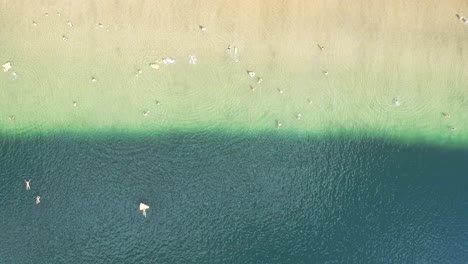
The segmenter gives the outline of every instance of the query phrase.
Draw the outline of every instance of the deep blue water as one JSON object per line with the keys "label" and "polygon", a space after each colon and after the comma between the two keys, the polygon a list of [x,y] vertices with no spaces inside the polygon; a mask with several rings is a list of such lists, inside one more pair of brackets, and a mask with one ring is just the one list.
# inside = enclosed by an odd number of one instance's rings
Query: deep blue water
{"label": "deep blue water", "polygon": [[[8,136],[0,137],[0,263],[467,263],[468,257],[468,150],[452,150],[419,146],[400,145],[378,140],[336,138],[281,137],[270,135],[246,136],[229,136],[214,133],[210,134],[177,134],[154,137],[117,135],[104,137],[40,136],[18,139]],[[138,204],[143,201],[151,206],[146,219],[138,210]],[[32,190],[26,192],[24,181],[30,177]],[[41,195],[41,205],[34,204],[36,195]]]}

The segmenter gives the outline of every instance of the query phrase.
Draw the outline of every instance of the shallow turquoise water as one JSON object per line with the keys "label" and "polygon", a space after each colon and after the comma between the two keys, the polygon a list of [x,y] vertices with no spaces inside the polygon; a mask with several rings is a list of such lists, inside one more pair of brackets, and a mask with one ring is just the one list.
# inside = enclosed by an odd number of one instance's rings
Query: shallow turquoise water
{"label": "shallow turquoise water", "polygon": [[[0,263],[354,263],[464,263],[468,257],[468,192],[468,151],[392,144],[386,141],[342,138],[323,138],[263,135],[239,136],[218,133],[174,134],[160,137],[114,135],[97,137],[41,136],[20,139],[10,136],[0,137]],[[138,210],[138,204],[143,201],[151,206],[146,220]],[[25,190],[23,181],[31,177],[31,191]],[[40,206],[34,203],[36,195],[42,196]]]}

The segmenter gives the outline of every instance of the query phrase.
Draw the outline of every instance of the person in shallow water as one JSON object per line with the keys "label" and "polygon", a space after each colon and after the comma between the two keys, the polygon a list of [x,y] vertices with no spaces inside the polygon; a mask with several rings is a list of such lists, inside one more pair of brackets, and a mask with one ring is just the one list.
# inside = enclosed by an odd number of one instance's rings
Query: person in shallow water
{"label": "person in shallow water", "polygon": [[32,180],[25,180],[26,186],[26,190],[30,190],[31,189],[30,186],[30,181]]}
{"label": "person in shallow water", "polygon": [[36,204],[39,204],[41,202],[40,199],[41,197],[40,196],[36,196]]}

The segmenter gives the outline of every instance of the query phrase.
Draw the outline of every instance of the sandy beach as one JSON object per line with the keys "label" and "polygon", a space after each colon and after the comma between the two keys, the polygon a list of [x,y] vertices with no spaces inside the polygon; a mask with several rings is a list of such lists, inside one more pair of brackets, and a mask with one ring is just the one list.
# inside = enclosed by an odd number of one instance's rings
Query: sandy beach
{"label": "sandy beach", "polygon": [[[321,135],[342,132],[442,143],[468,143],[468,90],[468,25],[461,22],[455,14],[468,14],[468,2],[454,0],[441,3],[436,1],[355,1],[346,4],[341,1],[204,1],[128,1],[100,3],[88,2],[48,1],[0,2],[0,64],[11,62],[11,69],[0,73],[0,133],[73,132],[160,132],[178,130],[224,130],[234,132],[282,131]],[[173,58],[176,63],[165,65],[163,58]],[[248,71],[255,71],[255,77],[249,76]],[[149,66],[154,62],[158,69]]]}

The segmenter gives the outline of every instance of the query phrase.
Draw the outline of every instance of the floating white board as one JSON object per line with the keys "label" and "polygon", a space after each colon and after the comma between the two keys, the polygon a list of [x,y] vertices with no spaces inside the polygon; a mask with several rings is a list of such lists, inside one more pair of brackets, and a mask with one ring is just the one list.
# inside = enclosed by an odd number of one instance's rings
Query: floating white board
{"label": "floating white board", "polygon": [[139,208],[139,210],[144,211],[150,208],[149,207],[149,206],[143,203],[140,203]]}

